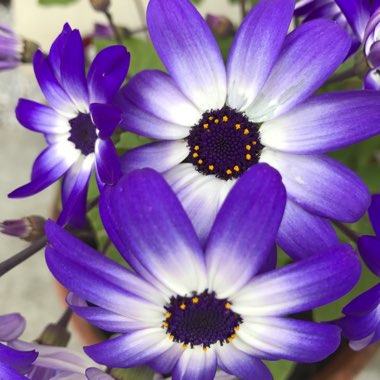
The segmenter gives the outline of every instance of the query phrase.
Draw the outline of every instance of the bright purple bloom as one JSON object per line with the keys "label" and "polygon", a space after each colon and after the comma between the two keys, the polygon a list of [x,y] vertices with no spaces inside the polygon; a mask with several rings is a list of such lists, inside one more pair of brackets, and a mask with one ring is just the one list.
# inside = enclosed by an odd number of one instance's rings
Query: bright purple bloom
{"label": "bright purple bloom", "polygon": [[108,341],[85,348],[85,352],[96,361],[111,367],[130,367],[147,364],[160,373],[171,373],[174,379],[213,379],[217,368],[241,378],[272,379],[271,375],[260,359],[277,360],[281,358],[302,362],[320,361],[336,350],[340,341],[340,329],[335,326],[284,318],[290,314],[312,309],[335,300],[350,290],[360,276],[360,262],[349,245],[336,246],[315,256],[277,270],[261,273],[271,257],[286,201],[285,189],[277,172],[266,164],[260,164],[248,171],[231,191],[216,218],[204,251],[189,219],[173,191],[160,175],[149,169],[136,171],[121,178],[115,186],[103,188],[99,206],[102,221],[109,236],[123,257],[133,268],[133,272],[114,262],[77,239],[51,221],[47,223],[46,230],[49,242],[46,252],[46,261],[52,273],[71,293],[67,300],[74,312],[96,326],[121,335]]}
{"label": "bright purple bloom", "polygon": [[149,166],[162,173],[177,194],[191,219],[201,240],[205,241],[216,215],[226,196],[242,173],[259,162],[265,162],[277,169],[281,174],[288,193],[288,200],[277,242],[288,254],[297,259],[321,251],[338,242],[337,237],[327,218],[349,222],[360,219],[370,204],[370,195],[364,183],[351,171],[336,161],[322,154],[357,142],[380,132],[380,94],[361,91],[334,93],[311,96],[336,69],[345,58],[351,42],[346,32],[338,24],[322,19],[306,23],[287,35],[294,8],[294,0],[263,0],[249,13],[237,33],[225,68],[219,48],[207,25],[195,8],[186,0],[150,0],[147,12],[147,24],[155,47],[169,74],[154,70],[140,72],[122,89],[117,101],[124,113],[121,125],[127,130],[153,138],[163,140],[131,150],[124,156],[122,164],[125,172]]}
{"label": "bright purple bloom", "polygon": [[0,24],[0,70],[12,69],[16,67],[20,64],[22,56],[23,48],[23,42],[21,38],[10,28],[4,24]]}
{"label": "bright purple bloom", "polygon": [[127,74],[130,57],[124,46],[111,46],[100,52],[91,64],[86,78],[82,40],[78,30],[72,30],[67,23],[62,32],[54,42],[47,57],[41,51],[37,51],[34,57],[34,69],[39,84],[50,106],[47,106],[21,98],[15,112],[18,120],[24,127],[44,134],[48,146],[39,156],[34,163],[30,183],[15,190],[9,196],[14,198],[30,196],[44,189],[63,176],[62,193],[63,210],[59,219],[60,224],[82,225],[85,221],[87,187],[94,165],[99,183],[112,184],[120,175],[119,160],[110,136],[120,121],[120,111],[114,106],[110,104]]}
{"label": "bright purple bloom", "polygon": [[343,335],[349,340],[349,345],[353,350],[358,351],[376,342],[380,339],[380,284],[378,284],[362,294],[348,304],[343,310],[343,312],[346,316],[336,322],[341,327]]}
{"label": "bright purple bloom", "polygon": [[368,210],[368,214],[374,231],[376,236],[371,236],[367,235],[361,236],[358,240],[358,248],[361,255],[368,268],[375,274],[380,277],[380,194],[372,195],[372,201],[370,206]]}

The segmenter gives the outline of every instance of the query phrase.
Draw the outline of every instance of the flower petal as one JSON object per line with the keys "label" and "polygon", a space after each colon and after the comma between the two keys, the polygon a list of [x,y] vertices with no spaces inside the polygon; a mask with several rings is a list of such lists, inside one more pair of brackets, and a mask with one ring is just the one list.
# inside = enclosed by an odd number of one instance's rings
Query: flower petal
{"label": "flower petal", "polygon": [[220,207],[228,193],[236,181],[230,181],[226,182],[211,176],[205,176],[196,171],[192,164],[185,163],[179,165],[164,173],[164,176],[178,197],[192,223],[203,246],[204,246],[216,215]]}
{"label": "flower petal", "polygon": [[160,119],[136,106],[136,105],[126,98],[124,93],[120,92],[116,98],[115,102],[123,112],[120,127],[128,131],[148,137],[164,140],[174,140],[181,139],[189,135],[190,126],[186,127],[176,124],[168,122],[162,119]]}
{"label": "flower petal", "polygon": [[0,341],[7,342],[18,338],[22,334],[25,329],[26,322],[24,318],[18,313],[9,313],[11,314],[0,315]]}
{"label": "flower petal", "polygon": [[329,157],[321,155],[316,156],[296,155],[283,153],[266,149],[261,156],[260,161],[265,162],[278,170],[282,176],[287,191],[288,197],[310,212],[325,217],[346,222],[354,222],[361,218],[369,206],[370,200],[370,194],[365,184],[357,175],[337,161]]}
{"label": "flower petal", "polygon": [[71,142],[66,142],[52,145],[47,147],[37,158],[33,166],[31,182],[15,190],[7,196],[13,198],[26,197],[35,194],[49,186],[62,176],[78,158],[81,153],[77,150],[76,150]]}
{"label": "flower petal", "polygon": [[248,379],[273,380],[272,374],[266,366],[259,360],[253,356],[247,354],[230,344],[227,344],[223,346],[216,345],[215,349],[217,354],[218,366],[220,368],[224,371],[243,379]]}
{"label": "flower petal", "polygon": [[380,237],[380,194],[376,194],[372,196],[372,199],[371,204],[368,210],[368,215],[371,222],[371,224],[376,235]]}
{"label": "flower petal", "polygon": [[108,103],[112,101],[123,82],[128,72],[130,60],[130,55],[125,47],[120,45],[114,45],[106,48],[99,52],[93,61],[88,72],[88,87],[90,99],[90,103]]}
{"label": "flower petal", "polygon": [[40,87],[48,102],[51,107],[63,115],[72,118],[76,116],[77,110],[75,105],[57,80],[47,58],[43,54],[39,49],[34,56],[33,63],[35,74]]}
{"label": "flower petal", "polygon": [[267,147],[286,152],[301,154],[322,153],[338,149],[366,139],[380,133],[380,91],[347,91],[339,93],[331,93],[315,96],[308,100],[285,115],[264,123],[260,129],[260,140]]}
{"label": "flower petal", "polygon": [[78,30],[76,29],[70,33],[64,46],[61,61],[61,79],[62,85],[65,90],[77,107],[77,109],[84,113],[88,111],[89,99],[85,69],[85,65],[84,50],[81,36]]}
{"label": "flower petal", "polygon": [[271,272],[261,275],[254,279],[234,296],[231,300],[235,312],[252,316],[276,316],[290,314],[312,309],[331,302],[347,293],[356,283],[360,277],[361,267],[359,258],[348,244],[332,247],[327,251]]}
{"label": "flower petal", "polygon": [[145,329],[126,335],[122,335],[104,342],[90,346],[84,347],[84,351],[97,363],[106,365],[109,367],[121,367],[126,368],[145,364],[170,348],[174,343],[166,336],[164,331],[160,328]]}
{"label": "flower petal", "polygon": [[224,104],[226,99],[226,75],[223,60],[219,47],[205,21],[192,4],[187,0],[180,1],[172,0],[151,0],[148,5],[147,14],[147,24],[152,41],[163,63],[181,91],[202,111],[221,108]]}
{"label": "flower petal", "polygon": [[196,346],[192,349],[186,349],[181,356],[172,374],[174,379],[189,380],[213,380],[216,373],[217,365],[217,359],[215,351],[216,350],[210,349],[204,352],[202,347]]}
{"label": "flower petal", "polygon": [[364,315],[372,311],[378,307],[380,303],[380,283],[370,289],[366,291],[357,297],[353,300],[347,305],[343,309],[343,313],[347,315],[351,315],[360,316]]}
{"label": "flower petal", "polygon": [[189,154],[189,150],[187,146],[187,142],[184,140],[175,140],[173,141],[163,141],[147,144],[130,150],[121,158],[122,162],[122,169],[123,173],[128,173],[136,169],[151,168],[161,173],[165,172],[181,163]]}
{"label": "flower petal", "polygon": [[144,169],[133,172],[121,178],[115,186],[104,189],[100,197],[99,209],[104,226],[114,244],[132,267],[149,281],[155,278],[154,284],[159,281],[176,294],[188,294],[192,291],[204,291],[206,283],[204,257],[198,240],[188,218],[175,195],[163,178],[157,173],[149,169]]}
{"label": "flower petal", "polygon": [[91,117],[96,127],[99,131],[99,138],[104,139],[111,137],[114,131],[119,124],[121,120],[121,114],[120,110],[116,107],[110,104],[92,103],[90,106]]}
{"label": "flower petal", "polygon": [[239,179],[223,204],[217,216],[210,233],[206,248],[206,262],[210,288],[217,292],[219,298],[228,297],[238,290],[252,278],[266,262],[273,247],[285,207],[286,197],[285,189],[278,172],[267,165],[255,165]]}
{"label": "flower petal", "polygon": [[288,198],[287,201],[285,211],[277,237],[277,244],[291,257],[295,260],[302,259],[326,250],[330,247],[339,243],[338,238],[331,224],[326,219],[313,215]]}
{"label": "flower petal", "polygon": [[[0,363],[0,374],[1,378],[6,379],[19,380],[23,380],[27,379],[26,377],[22,375],[17,371],[12,368],[2,364],[2,360]],[[1,358],[1,353],[0,356]]]}
{"label": "flower petal", "polygon": [[48,221],[45,226],[49,244],[46,250],[46,260],[51,271],[64,286],[82,298],[94,304],[131,318],[144,319],[144,313],[151,318],[158,317],[162,319],[163,311],[162,307],[166,302],[164,296],[146,282],[130,271],[101,254],[74,237],[51,221]]}
{"label": "flower petal", "polygon": [[361,255],[368,268],[375,274],[380,278],[380,240],[378,237],[370,236],[361,236],[358,240],[358,248]]}
{"label": "flower petal", "polygon": [[163,72],[156,70],[144,70],[133,77],[121,91],[122,95],[144,111],[160,119],[176,124],[187,127],[194,125],[201,119],[202,114],[190,100],[184,96],[170,76]]}
{"label": "flower petal", "polygon": [[148,365],[153,368],[157,372],[162,374],[171,373],[177,362],[183,352],[183,347],[179,344],[173,344],[172,347],[149,362]]}
{"label": "flower petal", "polygon": [[[26,369],[35,361],[38,356],[38,352],[34,350],[22,351],[16,350],[10,347],[4,345],[0,343],[0,364],[4,363],[5,364],[10,367],[21,371]],[[1,368],[0,373],[1,375]],[[8,378],[3,378],[6,379]]]}
{"label": "flower petal", "polygon": [[350,38],[343,28],[329,20],[321,19],[305,23],[287,36],[281,55],[276,64],[273,68],[269,77],[253,104],[247,108],[246,112],[252,120],[259,122],[267,121],[285,112],[300,103],[316,91],[344,60],[351,44]]}
{"label": "flower petal", "polygon": [[227,65],[228,93],[228,105],[236,109],[243,110],[253,102],[264,84],[270,72],[276,61],[282,47],[284,41],[292,18],[294,7],[294,0],[264,0],[259,2],[245,18],[236,35],[230,50]]}
{"label": "flower petal", "polygon": [[242,324],[238,334],[238,336],[254,348],[259,349],[267,353],[273,357],[300,362],[319,362],[334,352],[339,347],[340,341],[340,328],[336,326],[305,321],[283,318],[266,317],[262,318],[252,318]]}
{"label": "flower petal", "polygon": [[15,111],[17,119],[23,126],[33,131],[43,133],[52,134],[50,133],[56,134],[65,133],[70,130],[70,126],[66,118],[62,116],[49,107],[27,99],[19,99],[19,101]]}
{"label": "flower petal", "polygon": [[118,157],[116,149],[111,139],[108,138],[104,140],[100,139],[96,139],[95,147],[96,169],[98,177],[104,184],[113,185],[117,182],[122,175],[121,168],[120,158]]}

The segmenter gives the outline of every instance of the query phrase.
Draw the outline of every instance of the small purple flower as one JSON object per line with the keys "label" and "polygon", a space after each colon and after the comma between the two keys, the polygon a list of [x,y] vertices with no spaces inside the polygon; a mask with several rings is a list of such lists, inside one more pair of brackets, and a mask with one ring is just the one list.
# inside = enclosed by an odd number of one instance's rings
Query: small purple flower
{"label": "small purple flower", "polygon": [[353,350],[358,351],[376,342],[380,339],[380,284],[378,284],[362,294],[352,301],[343,309],[344,317],[336,322],[342,329],[343,334],[349,341],[349,345]]}
{"label": "small purple flower", "polygon": [[17,237],[22,239],[26,241],[34,241],[40,239],[45,234],[44,231],[45,220],[43,217],[34,215],[14,220],[6,220],[0,223],[0,232],[7,235]]}
{"label": "small purple flower", "polygon": [[0,24],[0,70],[12,69],[16,67],[21,63],[23,48],[23,41],[18,35],[13,32],[13,30],[4,24]]}
{"label": "small purple flower", "polygon": [[96,326],[121,335],[107,341],[85,348],[85,352],[97,362],[112,368],[148,365],[159,373],[172,374],[173,379],[213,379],[217,368],[241,378],[272,379],[271,374],[260,359],[278,360],[282,358],[302,362],[314,362],[322,360],[336,350],[340,342],[340,329],[336,326],[292,319],[285,316],[320,306],[333,301],[349,291],[360,277],[360,261],[349,245],[340,245],[281,269],[262,273],[274,254],[274,244],[285,206],[286,196],[280,175],[266,164],[260,164],[247,171],[231,191],[216,218],[204,251],[189,219],[173,191],[159,174],[150,169],[139,170],[121,178],[115,186],[103,188],[99,205],[100,214],[107,233],[123,257],[133,268],[133,272],[114,262],[85,244],[51,221],[47,222],[46,230],[49,243],[46,249],[46,261],[51,272],[71,293],[67,300],[74,312]]}
{"label": "small purple flower", "polygon": [[380,277],[380,194],[372,195],[372,201],[370,206],[368,210],[368,214],[374,231],[376,236],[371,236],[367,235],[361,236],[358,240],[358,248],[361,255],[364,261],[370,270],[375,274]]}
{"label": "small purple flower", "polygon": [[120,111],[110,103],[124,80],[129,66],[130,55],[123,46],[111,46],[100,52],[91,64],[86,78],[82,40],[78,30],[72,30],[67,23],[53,44],[47,57],[39,50],[34,57],[34,68],[37,80],[50,106],[46,106],[26,99],[20,99],[16,112],[17,119],[25,127],[33,131],[43,133],[49,146],[39,156],[34,163],[30,183],[13,191],[9,196],[13,198],[30,196],[44,189],[63,176],[62,193],[63,210],[59,218],[59,223],[80,226],[85,222],[87,187],[94,165],[99,184],[112,184],[120,175],[119,160],[110,136],[120,121]]}
{"label": "small purple flower", "polygon": [[141,72],[131,79],[121,91],[117,101],[124,113],[121,126],[130,131],[153,138],[164,140],[133,149],[124,156],[122,164],[124,172],[148,166],[162,173],[177,194],[191,219],[201,240],[205,241],[216,215],[226,196],[242,174],[259,162],[268,163],[281,173],[288,195],[287,205],[277,242],[295,260],[320,251],[339,241],[328,219],[350,222],[356,221],[364,214],[370,203],[370,195],[364,183],[358,176],[338,162],[322,154],[363,140],[380,132],[380,94],[370,91],[357,91],[333,93],[311,96],[337,68],[346,57],[351,42],[347,34],[338,24],[323,19],[307,22],[287,35],[294,8],[294,0],[262,0],[250,12],[237,32],[225,67],[219,48],[209,28],[197,10],[186,0],[150,0],[147,12],[147,24],[154,45],[169,74],[154,70]]}

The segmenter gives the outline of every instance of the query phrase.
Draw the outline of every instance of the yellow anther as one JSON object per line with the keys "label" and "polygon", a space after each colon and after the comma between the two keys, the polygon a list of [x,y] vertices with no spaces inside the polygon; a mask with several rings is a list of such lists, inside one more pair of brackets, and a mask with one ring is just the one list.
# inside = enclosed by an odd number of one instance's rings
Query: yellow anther
{"label": "yellow anther", "polygon": [[198,157],[198,153],[193,153],[193,157],[196,158]]}
{"label": "yellow anther", "polygon": [[215,118],[212,116],[210,116],[207,118],[211,121]]}
{"label": "yellow anther", "polygon": [[236,124],[235,127],[237,130],[241,128],[241,125],[240,124]]}
{"label": "yellow anther", "polygon": [[211,172],[212,171],[214,170],[214,165],[209,165],[208,168]]}
{"label": "yellow anther", "polygon": [[174,339],[174,336],[173,335],[169,335],[169,339],[172,340]]}
{"label": "yellow anther", "polygon": [[229,343],[234,339],[232,337],[228,337],[227,340]]}
{"label": "yellow anther", "polygon": [[163,325],[163,327],[167,328],[169,326],[168,322],[164,322]]}
{"label": "yellow anther", "polygon": [[209,126],[210,125],[206,123],[204,124],[203,125],[204,129],[207,129]]}
{"label": "yellow anther", "polygon": [[169,319],[171,317],[171,313],[170,312],[166,312],[165,317],[167,319]]}
{"label": "yellow anther", "polygon": [[234,339],[238,336],[236,334],[232,334],[231,337],[233,339]]}
{"label": "yellow anther", "polygon": [[236,326],[235,329],[235,331],[239,331],[240,330],[240,326]]}
{"label": "yellow anther", "polygon": [[234,169],[237,173],[238,171],[239,173],[240,169],[238,165],[236,165],[235,164]]}
{"label": "yellow anther", "polygon": [[219,123],[219,119],[215,119],[214,123],[215,121],[215,124],[217,124]]}
{"label": "yellow anther", "polygon": [[206,352],[207,352],[207,347],[203,347],[203,351]]}
{"label": "yellow anther", "polygon": [[245,154],[247,155],[245,156],[247,160],[249,160],[253,157],[249,154]]}
{"label": "yellow anther", "polygon": [[227,122],[228,121],[228,117],[226,116],[227,115],[223,116],[222,120],[224,121],[222,122]]}
{"label": "yellow anther", "polygon": [[183,311],[186,307],[186,306],[183,302],[180,306],[180,307]]}
{"label": "yellow anther", "polygon": [[192,302],[195,304],[199,302],[199,298],[198,297],[194,297],[193,299],[192,297]]}
{"label": "yellow anther", "polygon": [[251,150],[251,146],[250,145],[246,145],[246,150],[249,150],[247,151]]}
{"label": "yellow anther", "polygon": [[227,169],[226,172],[227,175],[231,175],[232,173],[233,172],[229,169]]}
{"label": "yellow anther", "polygon": [[186,349],[187,348],[187,344],[183,343],[182,345],[182,349]]}
{"label": "yellow anther", "polygon": [[244,131],[244,133],[245,135],[249,134],[249,130],[246,128]]}
{"label": "yellow anther", "polygon": [[252,145],[256,145],[257,143],[258,142],[254,141],[253,140]]}
{"label": "yellow anther", "polygon": [[198,161],[198,164],[202,164],[203,162],[202,158],[201,160],[200,158]]}
{"label": "yellow anther", "polygon": [[198,151],[200,148],[197,144],[194,148],[195,151]]}
{"label": "yellow anther", "polygon": [[227,302],[225,305],[226,310],[227,309],[230,309],[231,308],[231,304]]}

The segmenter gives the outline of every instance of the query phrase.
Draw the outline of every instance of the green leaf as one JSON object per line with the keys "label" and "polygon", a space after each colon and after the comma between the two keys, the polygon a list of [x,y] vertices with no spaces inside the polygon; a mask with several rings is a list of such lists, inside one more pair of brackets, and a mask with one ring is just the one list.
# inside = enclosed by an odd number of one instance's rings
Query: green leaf
{"label": "green leaf", "polygon": [[288,361],[284,360],[279,360],[281,361],[264,361],[264,362],[270,370],[273,376],[274,380],[286,380],[295,366],[295,363],[293,362]]}
{"label": "green leaf", "polygon": [[154,373],[149,367],[145,366],[141,366],[139,367],[132,368],[126,369],[112,369],[111,374],[116,380],[152,380],[154,375]]}
{"label": "green leaf", "polygon": [[77,1],[78,0],[38,0],[38,3],[41,5],[69,5]]}
{"label": "green leaf", "polygon": [[147,144],[154,141],[155,140],[146,137],[140,136],[130,132],[125,132],[120,135],[120,139],[117,144],[116,146],[118,150],[124,152],[133,148]]}

